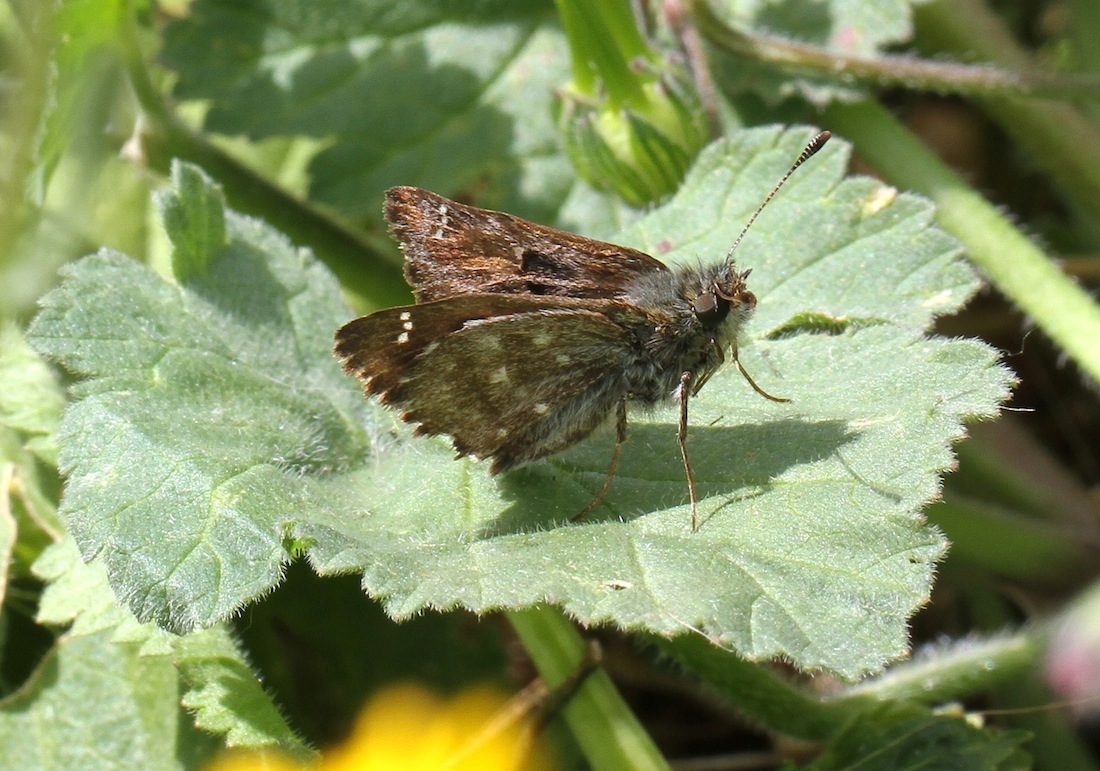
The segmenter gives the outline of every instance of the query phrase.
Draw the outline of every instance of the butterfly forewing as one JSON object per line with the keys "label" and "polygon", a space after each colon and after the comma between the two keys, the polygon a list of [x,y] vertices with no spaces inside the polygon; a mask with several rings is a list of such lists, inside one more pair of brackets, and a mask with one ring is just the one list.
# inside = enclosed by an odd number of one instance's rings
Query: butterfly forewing
{"label": "butterfly forewing", "polygon": [[363,380],[366,393],[380,395],[385,402],[388,393],[401,379],[412,362],[431,344],[462,328],[465,324],[484,319],[560,308],[570,300],[501,295],[468,295],[435,302],[387,309],[350,321],[337,332],[334,349],[345,369]]}
{"label": "butterfly forewing", "polygon": [[384,399],[388,403],[404,409],[403,418],[419,424],[419,434],[451,434],[457,452],[493,459],[493,473],[563,450],[593,431],[622,399],[621,385],[608,378],[608,357],[625,359],[632,354],[627,330],[597,310],[543,307],[523,313],[471,321],[423,350]]}
{"label": "butterfly forewing", "polygon": [[387,190],[384,214],[406,257],[405,274],[419,303],[474,293],[497,293],[562,296],[578,298],[608,298],[621,294],[634,279],[651,272],[668,270],[662,263],[641,252],[535,224],[507,214],[460,204],[419,188],[397,187]]}

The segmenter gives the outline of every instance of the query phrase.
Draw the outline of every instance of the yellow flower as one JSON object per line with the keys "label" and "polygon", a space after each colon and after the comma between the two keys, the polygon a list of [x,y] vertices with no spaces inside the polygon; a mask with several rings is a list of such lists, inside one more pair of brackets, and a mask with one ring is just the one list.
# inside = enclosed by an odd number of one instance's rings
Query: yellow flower
{"label": "yellow flower", "polygon": [[496,688],[485,686],[468,689],[449,699],[417,684],[407,683],[387,687],[376,693],[361,712],[349,737],[342,743],[323,752],[317,762],[306,767],[267,753],[230,753],[209,767],[207,771],[287,771],[303,769],[318,771],[549,771],[553,766],[545,749],[534,737],[521,706],[514,707],[507,694]]}

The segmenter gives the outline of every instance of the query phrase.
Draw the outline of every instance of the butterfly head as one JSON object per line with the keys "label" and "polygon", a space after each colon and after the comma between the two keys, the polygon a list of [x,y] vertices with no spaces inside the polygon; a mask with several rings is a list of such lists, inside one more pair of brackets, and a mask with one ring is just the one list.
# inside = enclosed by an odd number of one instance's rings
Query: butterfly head
{"label": "butterfly head", "polygon": [[738,272],[730,265],[724,265],[713,278],[709,285],[692,300],[692,309],[697,319],[705,328],[715,329],[724,324],[732,311],[739,320],[744,320],[756,306],[757,301],[755,295],[747,289],[746,280],[751,271]]}

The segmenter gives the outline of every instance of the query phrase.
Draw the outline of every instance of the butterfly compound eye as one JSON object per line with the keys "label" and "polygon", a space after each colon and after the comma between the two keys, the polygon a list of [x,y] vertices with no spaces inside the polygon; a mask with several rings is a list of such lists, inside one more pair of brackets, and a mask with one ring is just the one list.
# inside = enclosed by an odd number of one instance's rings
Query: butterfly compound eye
{"label": "butterfly compound eye", "polygon": [[757,299],[751,291],[744,290],[738,294],[738,300],[750,310],[755,308],[757,303]]}
{"label": "butterfly compound eye", "polygon": [[700,322],[709,326],[717,325],[725,319],[728,314],[730,307],[729,301],[712,290],[699,295],[692,303],[693,311]]}

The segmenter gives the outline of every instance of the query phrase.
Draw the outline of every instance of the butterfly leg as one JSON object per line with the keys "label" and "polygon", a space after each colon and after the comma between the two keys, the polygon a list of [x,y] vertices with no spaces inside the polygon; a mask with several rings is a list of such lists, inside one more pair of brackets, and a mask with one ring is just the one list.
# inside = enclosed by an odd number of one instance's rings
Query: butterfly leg
{"label": "butterfly leg", "polygon": [[616,440],[611,461],[604,482],[596,495],[580,512],[573,517],[571,521],[578,521],[591,512],[600,502],[608,491],[616,472],[621,453],[621,449],[626,437],[627,419],[626,400],[622,399],[618,405],[616,415]]}
{"label": "butterfly leg", "polygon": [[777,397],[767,392],[758,385],[749,374],[742,364],[737,356],[736,351],[734,351],[734,356],[733,360],[741,374],[755,391],[762,396],[774,402],[787,403],[793,401],[789,398],[783,397]]}
{"label": "butterfly leg", "polygon": [[678,392],[679,404],[679,420],[677,438],[687,478],[691,510],[691,527],[693,532],[697,530],[697,500],[695,476],[688,457],[686,446],[688,423],[688,399],[691,392],[691,384],[694,377],[693,373],[689,371],[684,371],[681,376]]}

